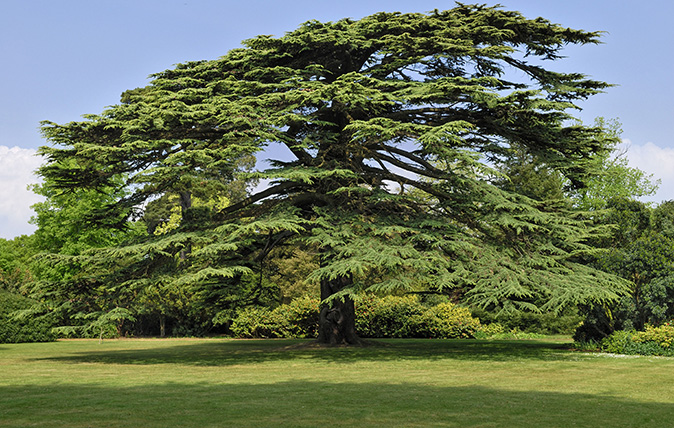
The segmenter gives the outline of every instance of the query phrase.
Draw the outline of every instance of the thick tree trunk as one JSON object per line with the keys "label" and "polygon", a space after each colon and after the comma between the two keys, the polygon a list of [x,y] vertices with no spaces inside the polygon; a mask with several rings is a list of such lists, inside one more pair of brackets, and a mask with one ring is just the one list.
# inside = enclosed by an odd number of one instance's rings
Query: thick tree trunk
{"label": "thick tree trunk", "polygon": [[[353,300],[345,296],[343,301],[339,299],[335,299],[327,304],[322,304],[320,313],[318,342],[333,345],[350,344],[358,344],[362,342],[356,334],[355,327],[355,309]],[[351,278],[345,277],[341,277],[333,280],[321,280],[321,299],[324,300],[343,289],[351,284]]]}

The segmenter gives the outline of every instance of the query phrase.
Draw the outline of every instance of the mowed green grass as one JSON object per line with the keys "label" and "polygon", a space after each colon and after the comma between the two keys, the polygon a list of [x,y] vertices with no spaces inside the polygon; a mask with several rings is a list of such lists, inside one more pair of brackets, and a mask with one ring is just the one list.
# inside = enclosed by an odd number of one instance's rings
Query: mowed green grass
{"label": "mowed green grass", "polygon": [[378,427],[674,427],[674,359],[647,357],[619,357],[568,351],[569,342],[555,341],[375,340],[374,345],[362,348],[320,348],[302,340],[153,339],[125,340],[71,340],[40,344],[0,344],[0,427]]}

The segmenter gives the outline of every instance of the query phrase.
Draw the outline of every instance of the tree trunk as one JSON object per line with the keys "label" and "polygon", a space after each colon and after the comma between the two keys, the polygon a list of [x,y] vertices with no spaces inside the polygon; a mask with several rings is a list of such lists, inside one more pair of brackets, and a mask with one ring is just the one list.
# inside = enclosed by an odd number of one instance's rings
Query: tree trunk
{"label": "tree trunk", "polygon": [[165,315],[161,314],[160,314],[159,318],[160,322],[160,337],[165,337],[166,331],[165,332],[166,320]]}
{"label": "tree trunk", "polygon": [[[339,299],[335,299],[328,303],[322,304],[320,312],[318,342],[332,345],[351,344],[358,344],[362,342],[356,334],[355,329],[355,309],[353,300],[345,296],[343,301]],[[351,284],[351,278],[347,277],[342,277],[331,280],[321,280],[321,301],[340,291]]]}

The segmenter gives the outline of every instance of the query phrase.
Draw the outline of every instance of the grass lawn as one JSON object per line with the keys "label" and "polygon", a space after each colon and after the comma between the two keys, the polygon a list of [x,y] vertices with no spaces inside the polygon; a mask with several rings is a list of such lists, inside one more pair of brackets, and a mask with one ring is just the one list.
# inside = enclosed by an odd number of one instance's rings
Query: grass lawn
{"label": "grass lawn", "polygon": [[374,346],[362,348],[315,348],[309,341],[291,340],[161,339],[117,340],[71,340],[40,344],[0,344],[0,427],[320,427],[594,427],[665,427],[674,425],[674,358],[620,357],[567,351],[563,341],[377,340]]}

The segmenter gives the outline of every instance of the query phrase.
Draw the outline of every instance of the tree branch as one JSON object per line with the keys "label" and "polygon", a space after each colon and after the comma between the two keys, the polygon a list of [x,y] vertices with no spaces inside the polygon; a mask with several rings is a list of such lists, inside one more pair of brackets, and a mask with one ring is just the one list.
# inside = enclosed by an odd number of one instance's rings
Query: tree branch
{"label": "tree branch", "polygon": [[442,179],[448,178],[448,175],[442,171],[438,169],[433,167],[425,169],[417,168],[407,163],[388,155],[381,153],[375,153],[374,155],[378,161],[378,159],[383,160],[390,163],[407,171],[420,175],[431,178]]}
{"label": "tree branch", "polygon": [[286,190],[296,187],[301,187],[304,185],[291,181],[286,181],[274,186],[270,187],[247,198],[235,204],[229,206],[222,210],[220,214],[229,214],[237,211],[253,204],[261,200],[271,196],[280,194]]}

